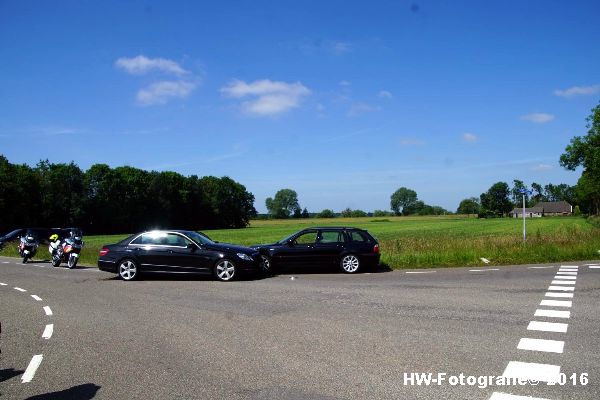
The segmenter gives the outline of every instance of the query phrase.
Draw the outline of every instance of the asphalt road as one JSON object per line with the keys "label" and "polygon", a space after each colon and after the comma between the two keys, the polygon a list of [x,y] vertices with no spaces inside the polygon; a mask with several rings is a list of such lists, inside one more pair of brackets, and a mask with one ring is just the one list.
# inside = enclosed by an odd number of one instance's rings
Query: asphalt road
{"label": "asphalt road", "polygon": [[[69,270],[40,262],[22,265],[16,259],[0,258],[0,320],[2,324],[0,371],[0,396],[12,399],[315,399],[519,399],[521,395],[544,399],[600,399],[600,270],[581,263],[562,263],[579,268],[562,268],[558,265],[396,271],[356,275],[332,274],[294,274],[224,283],[201,277],[188,279],[163,275],[136,282],[125,282],[92,268]],[[535,385],[495,386],[460,384],[460,374],[466,377],[514,375],[524,377],[533,374],[542,381]],[[419,385],[413,373],[446,374],[444,382]],[[566,374],[567,384],[546,384],[558,372]],[[552,323],[530,326],[559,332],[527,329],[532,321]],[[548,297],[549,291],[574,297]]]}

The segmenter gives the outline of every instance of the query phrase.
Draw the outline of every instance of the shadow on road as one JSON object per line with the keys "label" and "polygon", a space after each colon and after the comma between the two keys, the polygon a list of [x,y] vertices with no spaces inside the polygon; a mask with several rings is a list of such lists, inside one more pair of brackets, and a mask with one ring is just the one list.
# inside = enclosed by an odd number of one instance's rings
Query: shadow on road
{"label": "shadow on road", "polygon": [[0,369],[0,382],[3,382],[12,378],[16,376],[20,375],[24,373],[24,371],[20,370],[16,370],[12,368],[8,368],[10,369]]}
{"label": "shadow on road", "polygon": [[88,400],[94,398],[100,388],[100,386],[90,383],[79,385],[71,388],[60,391],[43,394],[34,396],[27,398],[27,400],[68,400],[66,399]]}

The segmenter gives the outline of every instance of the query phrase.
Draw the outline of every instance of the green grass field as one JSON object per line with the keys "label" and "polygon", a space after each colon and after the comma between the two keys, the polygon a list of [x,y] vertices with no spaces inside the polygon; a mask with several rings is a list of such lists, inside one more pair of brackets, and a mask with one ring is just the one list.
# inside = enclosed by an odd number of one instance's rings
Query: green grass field
{"label": "green grass field", "polygon": [[[245,229],[203,230],[214,240],[246,245],[274,242],[298,230],[312,226],[351,226],[367,229],[379,240],[382,254],[382,263],[396,269],[485,265],[479,258],[484,257],[491,261],[489,265],[498,265],[587,260],[600,258],[600,230],[581,217],[560,217],[527,219],[528,240],[524,244],[522,238],[522,219],[481,219],[456,216],[438,216],[434,217],[377,217],[321,219],[252,221],[251,225]],[[102,245],[113,243],[127,236],[127,234],[104,236],[86,236],[81,262],[90,265],[96,265],[98,252]],[[17,256],[15,245],[7,245],[0,255]],[[46,247],[40,247],[37,259],[49,258]]]}

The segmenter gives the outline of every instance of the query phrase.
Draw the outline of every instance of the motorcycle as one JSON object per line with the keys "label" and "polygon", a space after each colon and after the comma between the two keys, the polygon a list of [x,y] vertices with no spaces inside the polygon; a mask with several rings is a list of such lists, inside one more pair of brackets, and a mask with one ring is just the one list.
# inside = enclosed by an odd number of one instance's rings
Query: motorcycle
{"label": "motorcycle", "polygon": [[24,265],[30,259],[34,257],[38,249],[39,243],[35,237],[28,233],[20,238],[20,242],[18,246],[18,250],[19,254],[23,259]]}
{"label": "motorcycle", "polygon": [[54,268],[60,266],[61,262],[66,262],[69,269],[75,268],[78,262],[83,245],[82,236],[73,236],[66,239],[62,242],[54,249],[50,248],[52,255],[52,264]]}

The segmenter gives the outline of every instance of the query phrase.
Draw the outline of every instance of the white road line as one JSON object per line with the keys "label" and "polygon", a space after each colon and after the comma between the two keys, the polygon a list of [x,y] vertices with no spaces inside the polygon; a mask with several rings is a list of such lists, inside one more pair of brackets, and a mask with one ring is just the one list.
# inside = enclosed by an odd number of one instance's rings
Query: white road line
{"label": "white road line", "polygon": [[473,269],[469,270],[469,272],[473,272],[490,271],[497,271],[500,269],[494,268],[490,268],[488,269]]}
{"label": "white road line", "polygon": [[38,297],[40,296],[35,295],[31,295],[31,297],[37,301],[42,301],[42,298]]}
{"label": "white road line", "polygon": [[568,324],[564,323],[545,322],[537,321],[531,321],[526,329],[531,330],[548,332],[567,333]]}
{"label": "white road line", "polygon": [[42,338],[46,339],[50,339],[53,333],[53,324],[47,324],[42,335]]}
{"label": "white road line", "polygon": [[554,279],[571,280],[576,280],[577,277],[573,276],[556,275],[554,278]]}
{"label": "white road line", "polygon": [[528,269],[542,269],[555,268],[555,266],[535,266],[531,267],[528,267]]}
{"label": "white road line", "polygon": [[489,400],[548,400],[550,399],[540,398],[535,398],[527,396],[521,396],[515,395],[499,392],[494,392],[490,398]]}
{"label": "white road line", "polygon": [[548,306],[553,307],[551,306],[560,307],[572,307],[572,301],[560,300],[542,300],[540,304],[542,306]]}
{"label": "white road line", "polygon": [[578,270],[578,268],[559,268],[559,272],[577,272]]}
{"label": "white road line", "polygon": [[548,290],[551,291],[574,291],[575,288],[571,286],[549,286]]}
{"label": "white road line", "polygon": [[560,378],[560,366],[547,364],[529,363],[510,361],[507,366],[503,374],[504,377],[511,378],[517,378],[547,382],[558,382]]}
{"label": "white road line", "polygon": [[43,308],[47,316],[53,315],[53,313],[50,307],[48,306],[44,306]]}
{"label": "white road line", "polygon": [[26,292],[27,290],[17,287],[14,287],[15,290],[22,292]]}
{"label": "white road line", "polygon": [[550,283],[553,285],[575,285],[576,283],[576,281],[562,280],[554,280]]}
{"label": "white road line", "polygon": [[548,340],[543,339],[521,338],[517,348],[521,350],[539,351],[544,352],[559,353],[563,353],[564,347],[564,341]]}
{"label": "white road line", "polygon": [[578,268],[578,266],[564,265],[559,266],[562,268]]}
{"label": "white road line", "polygon": [[34,355],[27,368],[21,379],[22,379],[22,383],[26,383],[31,382],[35,374],[43,359],[43,355]]}
{"label": "white road line", "polygon": [[562,298],[573,298],[573,293],[552,292],[551,292],[546,292],[545,296],[547,297]]}
{"label": "white road line", "polygon": [[577,276],[577,272],[565,271],[559,271],[558,270],[557,275],[564,275],[573,276]]}
{"label": "white road line", "polygon": [[559,311],[555,310],[537,309],[535,312],[534,316],[539,317],[543,317],[562,318],[570,318],[570,311]]}
{"label": "white road line", "polygon": [[438,271],[436,271],[408,271],[404,273],[409,274],[419,274],[434,273]]}
{"label": "white road line", "polygon": [[1,263],[5,264],[9,264],[9,262],[8,261],[4,261]]}
{"label": "white road line", "polygon": [[600,266],[589,266],[590,269],[600,269]]}
{"label": "white road line", "polygon": [[0,286],[7,286],[7,284],[5,283],[0,282]]}

